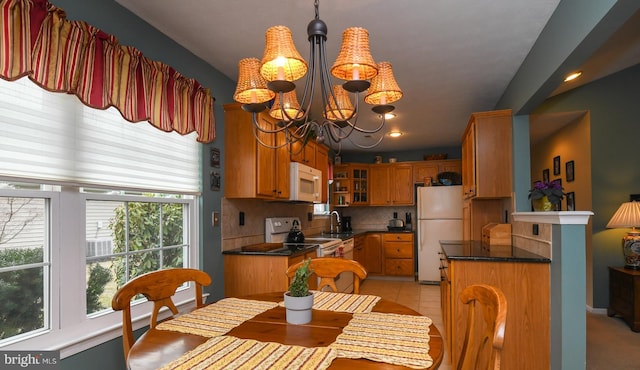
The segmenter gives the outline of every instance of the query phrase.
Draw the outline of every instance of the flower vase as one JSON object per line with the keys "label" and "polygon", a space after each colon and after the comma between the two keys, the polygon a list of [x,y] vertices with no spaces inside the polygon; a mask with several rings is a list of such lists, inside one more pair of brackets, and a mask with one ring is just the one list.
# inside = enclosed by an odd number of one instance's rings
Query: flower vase
{"label": "flower vase", "polygon": [[550,201],[547,196],[543,196],[542,198],[536,199],[532,199],[532,204],[534,211],[552,211],[554,210],[554,206]]}

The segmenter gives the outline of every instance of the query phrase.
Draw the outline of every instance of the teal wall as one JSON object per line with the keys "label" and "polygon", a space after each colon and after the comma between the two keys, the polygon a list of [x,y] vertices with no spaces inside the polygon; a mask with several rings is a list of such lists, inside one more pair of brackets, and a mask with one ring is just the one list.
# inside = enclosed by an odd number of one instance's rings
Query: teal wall
{"label": "teal wall", "polygon": [[[112,0],[51,0],[51,3],[65,10],[68,20],[82,20],[118,38],[120,44],[136,47],[148,58],[159,61],[171,66],[184,75],[195,79],[204,86],[210,89],[212,95],[215,99],[216,139],[213,143],[202,145],[202,169],[203,189],[200,207],[201,213],[199,229],[200,233],[200,261],[202,269],[211,275],[213,283],[204,290],[210,294],[209,301],[223,298],[223,266],[221,250],[221,227],[212,228],[211,223],[211,212],[221,210],[222,190],[218,192],[210,191],[209,175],[211,170],[209,166],[209,148],[219,148],[221,152],[221,167],[214,170],[224,174],[224,147],[223,143],[224,131],[224,113],[222,104],[231,102],[236,83],[200,59]],[[81,369],[104,370],[125,369],[121,337],[62,360],[62,369]]]}
{"label": "teal wall", "polygon": [[606,308],[608,304],[608,265],[619,266],[624,264],[621,248],[621,239],[626,233],[624,229],[610,230],[605,228],[607,223],[620,204],[629,200],[629,194],[640,194],[640,168],[637,164],[638,118],[640,114],[640,66],[634,66],[618,73],[549,99],[536,110],[536,114],[585,110],[590,110],[591,126],[591,136],[592,184],[593,195],[592,204],[594,214],[592,243],[593,255],[593,308]]}

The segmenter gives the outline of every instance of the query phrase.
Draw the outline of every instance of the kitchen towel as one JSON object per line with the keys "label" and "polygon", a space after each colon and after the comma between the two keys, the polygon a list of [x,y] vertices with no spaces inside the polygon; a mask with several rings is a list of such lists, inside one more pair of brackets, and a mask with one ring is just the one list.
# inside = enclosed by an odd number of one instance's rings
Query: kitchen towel
{"label": "kitchen towel", "polygon": [[329,347],[336,350],[339,358],[350,358],[354,359],[361,358],[414,368],[428,368],[434,363],[429,354],[429,327],[432,323],[431,319],[425,316],[418,316],[383,313],[355,313],[352,319],[343,331]]}
{"label": "kitchen towel", "polygon": [[278,304],[274,302],[261,301],[233,298],[226,298],[219,301],[173,319],[159,324],[155,329],[164,330],[176,331],[184,333],[193,334],[211,338],[222,335],[246,321],[272,308],[277,307]]}
{"label": "kitchen towel", "polygon": [[162,370],[216,370],[220,369],[231,370],[280,369],[285,370],[294,369],[325,370],[337,356],[336,351],[326,347],[309,348],[270,342],[261,342],[250,339],[241,339],[230,336],[220,336],[209,340],[170,363],[162,368]]}

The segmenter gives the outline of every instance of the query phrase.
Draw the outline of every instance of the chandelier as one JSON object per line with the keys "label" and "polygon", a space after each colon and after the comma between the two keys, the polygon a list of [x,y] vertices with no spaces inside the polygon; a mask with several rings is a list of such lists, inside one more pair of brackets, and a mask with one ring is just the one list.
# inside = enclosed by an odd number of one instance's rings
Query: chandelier
{"label": "chandelier", "polygon": [[[307,30],[310,47],[309,66],[295,48],[290,30],[284,26],[273,26],[266,31],[266,43],[263,57],[261,61],[256,58],[246,58],[239,61],[239,77],[233,100],[242,104],[243,110],[252,113],[254,137],[262,145],[273,149],[288,145],[290,151],[294,142],[305,143],[314,137],[317,142],[326,144],[339,153],[341,149],[341,141],[347,139],[359,148],[368,149],[377,146],[384,137],[384,133],[379,133],[385,125],[386,115],[395,109],[392,103],[400,99],[403,94],[396,82],[389,62],[374,62],[369,49],[368,30],[354,26],[344,31],[341,49],[337,58],[330,70],[327,63],[325,43],[327,38],[327,26],[319,17],[319,1],[314,0],[315,18],[309,23]],[[380,121],[374,129],[366,129],[357,125],[359,114],[359,96],[364,93],[364,103],[373,105],[372,110]],[[311,117],[311,106],[318,83],[320,87],[323,111],[322,117]],[[260,124],[257,115],[266,109],[270,105],[269,115],[279,121],[276,127],[266,127]],[[351,135],[355,132],[369,137],[375,134],[380,136],[374,144],[362,144],[354,141]],[[273,145],[264,141],[258,133],[279,134],[287,139],[269,141],[277,144]],[[307,74],[300,104],[294,82]],[[331,76],[347,82],[340,84],[333,84]],[[353,104],[350,94],[356,95]]]}

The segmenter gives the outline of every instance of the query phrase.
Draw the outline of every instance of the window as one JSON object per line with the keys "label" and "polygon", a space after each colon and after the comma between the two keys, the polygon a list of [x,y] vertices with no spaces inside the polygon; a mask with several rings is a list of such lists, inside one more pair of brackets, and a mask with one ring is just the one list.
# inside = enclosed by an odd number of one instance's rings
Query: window
{"label": "window", "polygon": [[[110,300],[116,289],[135,276],[161,268],[198,266],[198,197],[200,189],[200,145],[193,134],[182,136],[161,131],[146,123],[134,124],[124,121],[116,110],[94,110],[83,105],[74,97],[46,92],[26,79],[14,82],[0,81],[0,183],[0,348],[6,350],[60,350],[63,358],[121,335],[121,312],[112,312]],[[141,302],[131,308],[135,327],[142,327],[148,323],[142,317],[150,311],[149,302]],[[193,301],[193,287],[185,286],[175,297],[177,305]],[[1,299],[7,295],[21,299]]]}
{"label": "window", "polygon": [[189,251],[188,219],[184,216],[188,214],[189,204],[177,198],[174,202],[168,202],[166,198],[151,199],[142,201],[118,201],[90,199],[86,203],[86,236],[93,239],[87,239],[87,314],[91,314],[109,309],[113,293],[131,279],[145,273],[165,268],[188,267]]}
{"label": "window", "polygon": [[49,245],[46,234],[48,230],[44,223],[47,218],[47,200],[43,198],[12,196],[0,196],[0,340],[24,335],[50,328],[46,296],[50,262],[48,253]]}

